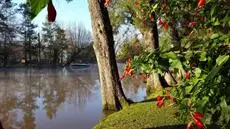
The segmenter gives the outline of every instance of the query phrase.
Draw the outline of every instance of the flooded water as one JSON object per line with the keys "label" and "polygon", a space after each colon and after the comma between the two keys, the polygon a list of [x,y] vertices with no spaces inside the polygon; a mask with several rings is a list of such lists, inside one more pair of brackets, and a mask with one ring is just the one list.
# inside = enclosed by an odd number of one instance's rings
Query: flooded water
{"label": "flooded water", "polygon": [[[102,119],[104,115],[102,111],[100,88],[100,84],[97,70],[97,66],[93,65],[86,69],[83,70],[79,69],[62,68],[56,69],[0,69],[0,120],[2,122],[5,129],[90,129]],[[132,80],[127,79],[123,84],[124,91],[128,98],[130,98],[135,101],[140,101],[144,99],[145,95],[145,89],[143,84],[141,84],[139,80],[132,79]]]}

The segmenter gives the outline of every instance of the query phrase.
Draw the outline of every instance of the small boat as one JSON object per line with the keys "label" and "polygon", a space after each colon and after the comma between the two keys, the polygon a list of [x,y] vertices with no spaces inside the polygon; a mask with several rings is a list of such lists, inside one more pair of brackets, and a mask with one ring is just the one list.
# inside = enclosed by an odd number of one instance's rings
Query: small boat
{"label": "small boat", "polygon": [[89,68],[91,66],[88,64],[75,63],[71,63],[70,66],[71,69],[76,70],[85,70]]}

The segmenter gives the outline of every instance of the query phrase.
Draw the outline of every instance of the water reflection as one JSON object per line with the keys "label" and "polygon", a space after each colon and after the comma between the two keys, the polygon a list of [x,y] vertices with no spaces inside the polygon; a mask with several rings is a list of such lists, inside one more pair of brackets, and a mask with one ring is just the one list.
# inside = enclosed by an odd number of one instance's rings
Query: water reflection
{"label": "water reflection", "polygon": [[[39,70],[33,69],[26,69],[0,70],[0,119],[2,122],[5,129],[77,129],[89,129],[95,125],[103,116],[101,104],[100,87],[96,66],[92,67],[86,71],[76,71],[69,69],[43,69]],[[140,85],[140,81],[136,80],[137,83],[132,83],[135,81],[126,80],[124,83],[125,92],[129,98],[131,98],[136,101],[142,100],[145,95],[145,89]]]}

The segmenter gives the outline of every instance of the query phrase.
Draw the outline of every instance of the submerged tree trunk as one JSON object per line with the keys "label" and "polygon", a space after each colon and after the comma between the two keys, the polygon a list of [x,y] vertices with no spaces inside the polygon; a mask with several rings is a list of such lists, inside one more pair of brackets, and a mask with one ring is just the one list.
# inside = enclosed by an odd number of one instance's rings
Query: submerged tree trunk
{"label": "submerged tree trunk", "polygon": [[122,101],[126,103],[128,103],[126,98],[122,89],[121,82],[120,82],[118,70],[115,57],[114,44],[114,42],[112,28],[109,17],[107,9],[103,6],[103,0],[88,0],[90,13],[91,15],[93,34],[94,43],[93,45],[97,60],[99,71],[101,87],[102,101],[104,111],[105,110],[118,110],[122,108]]}

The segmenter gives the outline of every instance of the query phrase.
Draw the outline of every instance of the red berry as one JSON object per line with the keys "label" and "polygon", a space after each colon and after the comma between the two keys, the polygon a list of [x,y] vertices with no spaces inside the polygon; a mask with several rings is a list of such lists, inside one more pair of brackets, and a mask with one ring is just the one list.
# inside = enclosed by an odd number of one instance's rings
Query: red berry
{"label": "red berry", "polygon": [[48,4],[47,10],[48,12],[48,22],[54,22],[56,18],[56,10],[54,6],[53,5],[52,1],[51,0]]}

